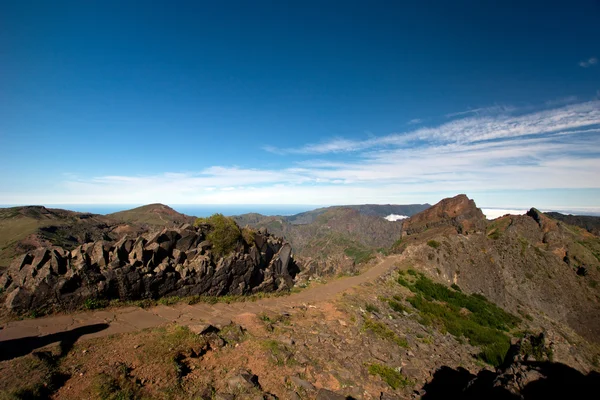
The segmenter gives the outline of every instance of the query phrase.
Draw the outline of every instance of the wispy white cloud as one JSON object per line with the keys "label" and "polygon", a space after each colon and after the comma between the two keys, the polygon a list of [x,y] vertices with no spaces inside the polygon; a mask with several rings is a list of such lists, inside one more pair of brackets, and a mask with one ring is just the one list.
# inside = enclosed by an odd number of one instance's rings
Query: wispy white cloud
{"label": "wispy white cloud", "polygon": [[423,121],[422,119],[416,118],[411,120],[406,124],[411,125],[413,125],[422,123]]}
{"label": "wispy white cloud", "polygon": [[515,109],[514,107],[506,105],[494,105],[496,106],[474,108],[463,111],[451,113],[444,115],[448,118],[463,117],[469,115],[487,115],[496,114],[514,111]]}
{"label": "wispy white cloud", "polygon": [[[600,189],[600,181],[596,178],[600,172],[600,99],[525,113],[519,112],[479,115],[472,115],[434,126],[360,140],[338,138],[321,143],[307,144],[298,149],[267,148],[274,154],[295,154],[293,164],[286,160],[290,157],[273,157],[272,162],[281,161],[281,168],[250,168],[242,166],[213,166],[190,172],[173,172],[138,176],[118,175],[91,177],[78,177],[72,174],[61,176],[60,190],[53,190],[53,194],[43,192],[15,193],[0,191],[0,203],[106,203],[135,204],[157,202],[176,204],[319,204],[436,202],[441,193],[477,192],[551,189]],[[542,206],[544,204],[495,204],[501,206]]]}
{"label": "wispy white cloud", "polygon": [[590,101],[521,115],[503,114],[492,116],[478,116],[459,119],[448,122],[436,127],[424,127],[416,130],[365,139],[366,140],[335,139],[321,143],[309,144],[299,148],[272,149],[272,152],[288,154],[318,154],[356,152],[374,148],[383,147],[406,146],[412,148],[421,144],[468,143],[491,140],[503,140],[525,136],[532,136],[546,134],[600,124],[600,101]]}
{"label": "wispy white cloud", "polygon": [[598,59],[595,57],[591,57],[591,58],[579,62],[579,66],[583,68],[588,68],[597,64],[598,63]]}

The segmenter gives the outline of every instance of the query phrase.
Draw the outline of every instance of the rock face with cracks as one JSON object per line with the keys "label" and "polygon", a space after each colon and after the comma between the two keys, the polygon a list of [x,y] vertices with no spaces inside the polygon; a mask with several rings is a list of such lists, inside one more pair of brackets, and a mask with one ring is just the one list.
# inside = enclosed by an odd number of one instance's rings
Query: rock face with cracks
{"label": "rock face with cracks", "polygon": [[265,229],[255,233],[251,244],[240,239],[232,252],[222,257],[214,254],[211,243],[206,238],[211,229],[210,225],[202,225],[196,228],[186,224],[178,228],[167,228],[157,233],[133,238],[125,237],[116,242],[109,242],[101,240],[81,245],[70,251],[55,246],[38,249],[18,257],[0,278],[0,286],[6,293],[5,305],[8,310],[18,313],[40,309],[75,309],[90,300],[107,299],[133,300],[169,296],[215,295],[236,295],[249,294],[261,291],[274,291],[291,288],[293,279],[299,270],[293,258],[291,246],[282,239],[272,236]]}

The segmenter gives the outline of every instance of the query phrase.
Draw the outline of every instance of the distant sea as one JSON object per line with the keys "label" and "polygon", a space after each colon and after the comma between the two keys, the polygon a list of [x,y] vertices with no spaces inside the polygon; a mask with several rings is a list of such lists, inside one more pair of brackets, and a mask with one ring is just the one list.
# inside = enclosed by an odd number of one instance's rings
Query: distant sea
{"label": "distant sea", "polygon": [[[221,205],[217,204],[213,205],[182,205],[167,205],[180,213],[192,216],[201,217],[205,217],[217,213],[221,213],[227,216],[238,215],[248,213],[259,213],[265,215],[292,215],[322,207],[324,207],[320,205]],[[107,205],[93,204],[46,204],[46,208],[56,208],[82,212],[88,212],[96,214],[108,214],[120,211],[127,210],[141,206],[136,204],[127,204],[119,205],[111,204]],[[0,205],[0,207],[11,207],[17,205]]]}

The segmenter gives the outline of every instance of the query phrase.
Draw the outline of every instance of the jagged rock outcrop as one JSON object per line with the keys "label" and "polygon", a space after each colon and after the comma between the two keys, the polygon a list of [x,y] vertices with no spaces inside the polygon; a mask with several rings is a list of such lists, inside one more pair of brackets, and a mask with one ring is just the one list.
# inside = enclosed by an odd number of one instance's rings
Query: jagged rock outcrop
{"label": "jagged rock outcrop", "polygon": [[446,227],[458,233],[466,234],[485,230],[486,224],[486,219],[483,213],[476,205],[474,201],[470,199],[463,193],[452,198],[447,198],[442,200],[433,206],[411,217],[403,223],[403,236],[419,233],[431,228]]}
{"label": "jagged rock outcrop", "polygon": [[455,370],[445,367],[440,368],[434,375],[434,379],[424,386],[426,393],[422,398],[426,400],[445,399],[449,398],[458,399],[504,399],[509,400],[587,398],[593,398],[600,388],[600,374],[592,372],[586,375],[564,364],[552,361],[552,348],[546,342],[544,334],[536,335],[528,334],[512,346],[507,355],[504,364],[494,372],[487,369],[482,370],[475,376],[462,369]]}
{"label": "jagged rock outcrop", "polygon": [[15,259],[8,270],[0,277],[0,286],[7,294],[5,304],[10,311],[20,313],[28,310],[53,308],[70,309],[78,307],[88,299],[114,299],[129,300],[170,296],[246,294],[262,291],[274,291],[292,287],[294,277],[299,270],[293,258],[291,246],[283,240],[273,236],[264,230],[255,233],[253,244],[240,240],[232,253],[222,258],[213,254],[212,245],[206,238],[211,226],[205,225],[195,228],[186,224],[179,228],[166,228],[156,234],[140,236],[136,238],[124,237],[115,243],[101,240],[81,245],[70,251],[56,246],[38,249]]}

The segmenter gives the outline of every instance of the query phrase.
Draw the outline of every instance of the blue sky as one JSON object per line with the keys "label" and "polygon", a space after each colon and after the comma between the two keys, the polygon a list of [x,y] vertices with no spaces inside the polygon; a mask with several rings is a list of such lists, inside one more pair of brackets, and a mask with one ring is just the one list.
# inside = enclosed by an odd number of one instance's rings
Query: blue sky
{"label": "blue sky", "polygon": [[0,11],[0,204],[139,204],[155,202],[174,204],[332,204],[436,202],[443,197],[465,192],[483,206],[600,210],[600,4],[596,1],[579,1],[554,5],[543,2],[425,2],[409,5],[391,1],[213,2],[49,1],[2,1]]}

